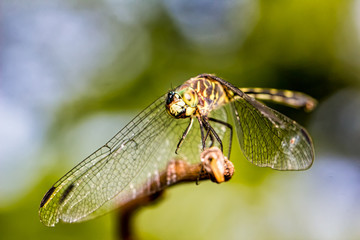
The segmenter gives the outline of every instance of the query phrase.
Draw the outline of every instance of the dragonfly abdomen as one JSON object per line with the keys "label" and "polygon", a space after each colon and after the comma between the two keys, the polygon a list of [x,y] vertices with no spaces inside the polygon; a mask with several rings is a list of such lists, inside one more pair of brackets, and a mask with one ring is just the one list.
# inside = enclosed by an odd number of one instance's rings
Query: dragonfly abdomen
{"label": "dragonfly abdomen", "polygon": [[264,100],[286,105],[296,108],[305,108],[305,110],[310,111],[315,107],[317,103],[315,99],[303,93],[287,90],[282,90],[270,88],[240,88],[240,90],[250,96],[259,100]]}

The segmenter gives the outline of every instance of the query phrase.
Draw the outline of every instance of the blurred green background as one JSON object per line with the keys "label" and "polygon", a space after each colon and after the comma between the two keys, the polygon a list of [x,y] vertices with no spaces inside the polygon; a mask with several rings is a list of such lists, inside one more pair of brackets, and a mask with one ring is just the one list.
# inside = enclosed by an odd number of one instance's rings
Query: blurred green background
{"label": "blurred green background", "polygon": [[228,183],[217,185],[212,183],[188,184],[169,189],[160,203],[143,209],[136,216],[136,234],[143,239],[360,239],[360,147],[360,0],[280,0],[276,1],[256,0],[160,0],[22,1],[5,0],[0,3],[0,188],[0,239],[116,239],[116,217],[114,213],[81,224],[59,224],[54,228],[47,228],[40,223],[38,215],[40,200],[51,185],[76,164],[107,141],[142,109],[171,88],[200,73],[214,73],[239,87],[270,87],[303,91],[318,99],[320,104],[312,114],[283,107],[273,106],[306,127],[313,137],[316,153],[316,159],[311,169],[304,172],[280,172],[253,166],[244,159],[235,139],[231,157],[236,169],[235,177]]}

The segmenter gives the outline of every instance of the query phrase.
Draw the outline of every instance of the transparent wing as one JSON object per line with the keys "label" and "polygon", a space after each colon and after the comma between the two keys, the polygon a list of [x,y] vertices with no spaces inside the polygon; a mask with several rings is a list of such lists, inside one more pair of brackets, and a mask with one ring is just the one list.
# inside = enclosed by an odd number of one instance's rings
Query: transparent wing
{"label": "transparent wing", "polygon": [[[165,109],[165,95],[157,100],[137,116],[106,144],[79,164],[58,181],[45,195],[40,207],[40,218],[44,225],[53,226],[60,220],[67,222],[73,222],[86,220],[98,216],[118,207],[142,194],[150,194],[150,189],[147,188],[149,181],[156,181],[161,172],[165,170],[169,161],[178,158],[193,163],[200,161],[201,139],[198,123],[194,122],[193,126],[179,151],[178,155],[174,154],[177,144],[189,123],[190,119],[175,119],[168,114]],[[221,138],[226,130],[214,125]],[[226,121],[226,113],[220,111],[217,117]]]}
{"label": "transparent wing", "polygon": [[297,123],[277,111],[273,110],[245,94],[241,97],[236,95],[234,102],[230,103],[233,114],[236,130],[240,145],[244,154],[249,161],[258,166],[263,167],[268,167],[279,170],[304,170],[309,168],[312,164],[314,157],[314,151],[312,141],[309,135],[305,129]]}

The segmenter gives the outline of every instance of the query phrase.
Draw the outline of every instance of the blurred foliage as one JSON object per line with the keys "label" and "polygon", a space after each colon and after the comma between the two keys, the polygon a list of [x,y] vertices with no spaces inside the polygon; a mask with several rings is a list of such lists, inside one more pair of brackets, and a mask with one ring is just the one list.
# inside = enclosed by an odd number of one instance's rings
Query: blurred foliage
{"label": "blurred foliage", "polygon": [[[320,104],[341,88],[359,88],[359,53],[355,56],[351,49],[359,49],[358,35],[355,34],[353,19],[349,13],[353,2],[336,0],[320,1],[302,1],[288,0],[264,1],[243,1],[254,6],[251,21],[236,14],[241,9],[233,8],[227,20],[235,30],[239,21],[249,21],[249,30],[234,34],[235,41],[221,41],[201,44],[184,35],[169,9],[163,1],[153,1],[154,7],[149,9],[153,12],[149,18],[139,16],[139,22],[120,21],[103,1],[81,1],[73,5],[73,15],[78,11],[87,11],[106,18],[106,28],[110,30],[113,44],[108,51],[111,60],[99,68],[76,95],[68,97],[57,105],[52,121],[46,130],[47,134],[43,145],[50,164],[38,172],[43,177],[42,181],[31,189],[20,199],[10,206],[0,210],[0,229],[1,239],[114,239],[115,222],[113,214],[81,224],[60,224],[55,228],[46,228],[38,221],[37,210],[42,196],[51,185],[55,181],[71,167],[70,161],[72,152],[68,151],[68,133],[98,113],[135,114],[171,88],[200,73],[214,73],[239,87],[267,87],[296,90],[305,92],[320,100]],[[281,173],[253,166],[244,159],[235,139],[232,155],[236,168],[236,174],[230,183],[214,186],[210,184],[202,184],[198,186],[185,186],[170,190],[167,198],[162,201],[159,206],[151,207],[137,218],[137,230],[143,239],[213,239],[225,236],[230,239],[237,239],[234,218],[226,219],[229,212],[237,210],[240,215],[242,210],[239,206],[248,206],[261,205],[260,210],[243,210],[248,214],[253,214],[259,216],[267,195],[264,185],[273,176],[280,176],[286,189],[292,189],[285,180],[295,175],[301,179],[305,179],[308,173]],[[250,239],[289,239],[317,238],[310,233],[298,231],[290,234],[282,232],[281,227],[277,226],[280,232],[273,230],[269,236],[266,231],[260,235],[247,232]],[[303,124],[309,123],[309,114],[286,108],[278,107],[281,111]],[[254,217],[249,224],[257,225]],[[113,134],[124,126],[120,124]],[[208,216],[217,215],[211,221]],[[227,231],[223,235],[218,232],[222,230]],[[181,210],[186,208],[190,209],[186,213]],[[230,6],[237,1],[229,1]],[[239,200],[243,205],[236,206]],[[209,4],[205,1],[200,2],[204,5]],[[292,225],[299,220],[293,219]],[[126,39],[126,44],[119,44]],[[286,217],[291,218],[291,212]],[[88,36],[90,42],[92,36]]]}
{"label": "blurred foliage", "polygon": [[[80,96],[75,96],[75,100],[71,100],[68,107],[59,111],[59,125],[65,121],[62,119],[70,116],[74,119],[80,119],[95,111],[111,111],[140,108],[165,92],[172,86],[176,86],[191,77],[204,72],[215,73],[238,86],[283,88],[303,91],[318,98],[322,98],[341,88],[357,83],[357,69],[353,68],[354,74],[343,68],[350,67],[338,60],[337,51],[340,46],[336,46],[341,30],[349,19],[344,14],[344,9],[349,8],[347,1],[329,1],[325,3],[321,1],[264,1],[259,5],[260,15],[258,22],[243,44],[234,51],[222,53],[221,49],[215,49],[211,46],[205,50],[199,51],[183,36],[179,33],[166,12],[160,11],[154,20],[148,23],[145,30],[149,37],[151,56],[149,63],[142,73],[125,84],[118,84],[123,80],[124,66],[133,68],[132,64],[137,64],[138,58],[120,52],[113,62],[93,78],[93,84],[89,84]],[[125,33],[119,32],[113,35],[127,34],[132,29],[128,29]],[[140,56],[142,51],[136,51]],[[106,90],[101,91],[97,88]]]}

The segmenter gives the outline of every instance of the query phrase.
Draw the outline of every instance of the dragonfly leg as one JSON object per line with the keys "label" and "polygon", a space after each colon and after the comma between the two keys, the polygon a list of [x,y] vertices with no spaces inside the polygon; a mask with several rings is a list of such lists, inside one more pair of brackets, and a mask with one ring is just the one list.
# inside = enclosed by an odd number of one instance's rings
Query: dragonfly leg
{"label": "dragonfly leg", "polygon": [[201,168],[198,174],[198,176],[196,180],[196,185],[199,185],[200,177],[204,170],[204,166],[205,165],[201,164]]}
{"label": "dragonfly leg", "polygon": [[223,152],[223,145],[221,139],[213,128],[209,125],[209,127],[212,133],[218,142],[219,142],[221,151]]}
{"label": "dragonfly leg", "polygon": [[183,134],[177,145],[177,147],[175,151],[176,155],[180,147],[185,139],[191,128],[193,123],[193,118],[190,118],[190,122],[189,124],[183,133]]}
{"label": "dragonfly leg", "polygon": [[219,143],[220,145],[221,151],[223,151],[223,147],[221,139],[216,132],[211,126],[208,121],[209,119],[206,117],[207,118],[203,118],[203,122],[207,129],[208,128],[211,132],[211,133]]}
{"label": "dragonfly leg", "polygon": [[209,121],[215,122],[223,125],[229,128],[230,132],[229,141],[228,158],[229,160],[230,158],[231,148],[232,144],[233,130],[233,129],[232,125],[228,123],[217,119],[211,118],[209,118]]}
{"label": "dragonfly leg", "polygon": [[206,138],[205,138],[206,136],[204,134],[204,128],[203,119],[202,121],[201,117],[197,116],[198,121],[200,126],[201,137],[202,143],[202,152],[205,148]]}
{"label": "dragonfly leg", "polygon": [[209,147],[212,147],[214,144],[214,139],[215,141],[213,134],[212,134],[210,129],[205,125],[205,126],[204,126],[207,131],[205,138],[205,142],[210,135],[210,142],[211,140],[210,145]]}

